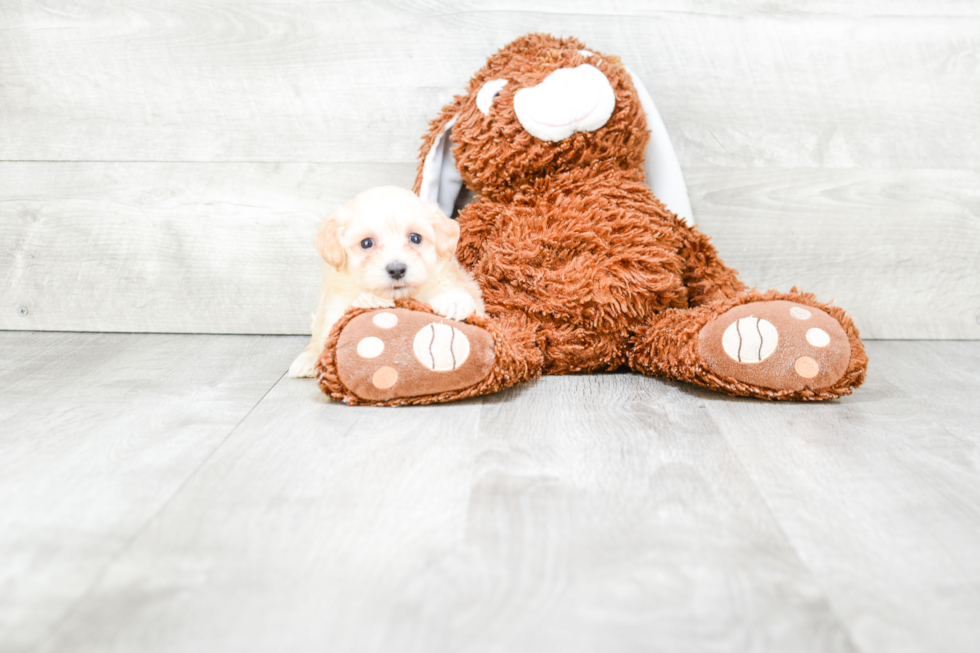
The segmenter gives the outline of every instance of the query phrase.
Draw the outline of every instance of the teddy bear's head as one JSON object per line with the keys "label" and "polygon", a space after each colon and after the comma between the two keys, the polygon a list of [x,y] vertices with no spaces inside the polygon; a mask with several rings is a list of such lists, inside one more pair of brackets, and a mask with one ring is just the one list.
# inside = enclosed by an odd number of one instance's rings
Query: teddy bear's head
{"label": "teddy bear's head", "polygon": [[[540,176],[601,162],[619,169],[642,169],[652,126],[655,140],[663,126],[643,85],[624,66],[617,57],[590,50],[576,38],[558,38],[544,34],[529,34],[514,41],[489,58],[486,65],[471,78],[466,94],[457,96],[444,108],[425,136],[415,190],[426,199],[437,202],[451,215],[455,192],[463,184],[475,192],[491,196],[527,184]],[[667,151],[679,177],[680,170],[664,130]]]}

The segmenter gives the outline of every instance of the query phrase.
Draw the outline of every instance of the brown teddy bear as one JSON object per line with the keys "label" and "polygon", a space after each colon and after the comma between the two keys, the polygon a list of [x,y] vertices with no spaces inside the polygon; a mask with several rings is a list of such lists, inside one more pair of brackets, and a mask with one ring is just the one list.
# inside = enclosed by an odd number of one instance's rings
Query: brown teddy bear
{"label": "brown teddy bear", "polygon": [[[669,140],[644,88],[614,56],[588,50],[577,40],[532,33],[500,49],[471,80],[467,92],[445,107],[425,137],[415,191],[451,214],[462,184],[478,197],[457,212],[461,233],[456,255],[482,286],[487,315],[457,322],[432,314],[427,306],[411,301],[399,302],[398,308],[379,311],[350,310],[335,326],[318,365],[317,376],[323,392],[351,404],[403,405],[442,402],[493,392],[542,375],[629,368],[641,373],[691,382],[732,394],[772,399],[821,400],[848,394],[865,379],[867,359],[856,328],[842,309],[817,302],[810,293],[747,290],[735,271],[725,266],[707,237],[675,213],[690,218],[690,208]],[[367,358],[358,353],[358,343],[369,336],[382,340],[384,350]],[[648,151],[651,127],[655,137]]]}

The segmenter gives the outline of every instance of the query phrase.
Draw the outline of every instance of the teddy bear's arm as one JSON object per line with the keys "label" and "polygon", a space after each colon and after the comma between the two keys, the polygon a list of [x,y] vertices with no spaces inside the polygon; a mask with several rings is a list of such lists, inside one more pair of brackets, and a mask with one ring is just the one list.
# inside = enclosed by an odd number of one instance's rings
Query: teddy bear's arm
{"label": "teddy bear's arm", "polygon": [[463,208],[457,217],[461,232],[456,252],[457,258],[464,268],[470,271],[474,270],[485,255],[485,245],[490,234],[499,227],[502,213],[506,213],[505,207],[501,204],[481,198]]}
{"label": "teddy bear's arm", "polygon": [[688,300],[692,307],[717,299],[732,298],[746,289],[746,285],[739,280],[737,272],[724,264],[708,237],[693,226],[690,226],[678,219],[675,228],[681,237],[682,246],[679,252],[684,263],[683,280],[689,292]]}

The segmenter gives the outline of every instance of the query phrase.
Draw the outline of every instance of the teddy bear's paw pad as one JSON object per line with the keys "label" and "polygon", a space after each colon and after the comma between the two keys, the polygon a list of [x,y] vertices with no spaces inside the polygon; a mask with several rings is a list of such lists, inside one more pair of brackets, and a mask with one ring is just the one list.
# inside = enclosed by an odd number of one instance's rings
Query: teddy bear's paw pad
{"label": "teddy bear's paw pad", "polygon": [[707,368],[719,376],[763,388],[781,391],[815,390],[831,386],[842,377],[848,366],[851,350],[847,334],[835,319],[820,309],[787,301],[779,300],[745,304],[732,308],[703,327],[699,336],[699,353]]}
{"label": "teddy bear's paw pad", "polygon": [[337,372],[341,381],[352,393],[365,400],[378,401],[437,394],[467,388],[479,382],[489,374],[495,360],[492,336],[484,329],[427,313],[402,309],[392,309],[364,313],[354,318],[344,328],[337,342]]}

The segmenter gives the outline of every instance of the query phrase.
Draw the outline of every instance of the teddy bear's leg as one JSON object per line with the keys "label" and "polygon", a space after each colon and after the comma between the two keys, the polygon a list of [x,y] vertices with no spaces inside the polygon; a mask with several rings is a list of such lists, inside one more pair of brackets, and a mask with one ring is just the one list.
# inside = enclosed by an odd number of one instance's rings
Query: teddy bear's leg
{"label": "teddy bear's leg", "polygon": [[681,238],[683,245],[678,252],[684,264],[683,281],[688,291],[688,302],[692,307],[720,299],[731,299],[746,289],[735,270],[725,265],[707,236],[702,233],[694,226],[690,226],[677,219],[674,229]]}
{"label": "teddy bear's leg", "polygon": [[813,295],[799,292],[794,288],[790,293],[750,291],[732,298],[711,301],[694,308],[667,310],[658,315],[649,327],[637,335],[630,356],[630,367],[644,373],[691,382],[732,394],[772,399],[811,400],[830,399],[848,394],[864,381],[867,365],[867,358],[856,327],[842,309],[817,302]]}
{"label": "teddy bear's leg", "polygon": [[321,389],[333,398],[351,404],[398,405],[438,403],[495,392],[540,375],[543,361],[535,326],[521,314],[497,314],[486,317],[472,316],[462,323],[434,314],[428,306],[410,300],[401,302],[393,309],[350,311],[335,325],[318,364],[316,373]]}

